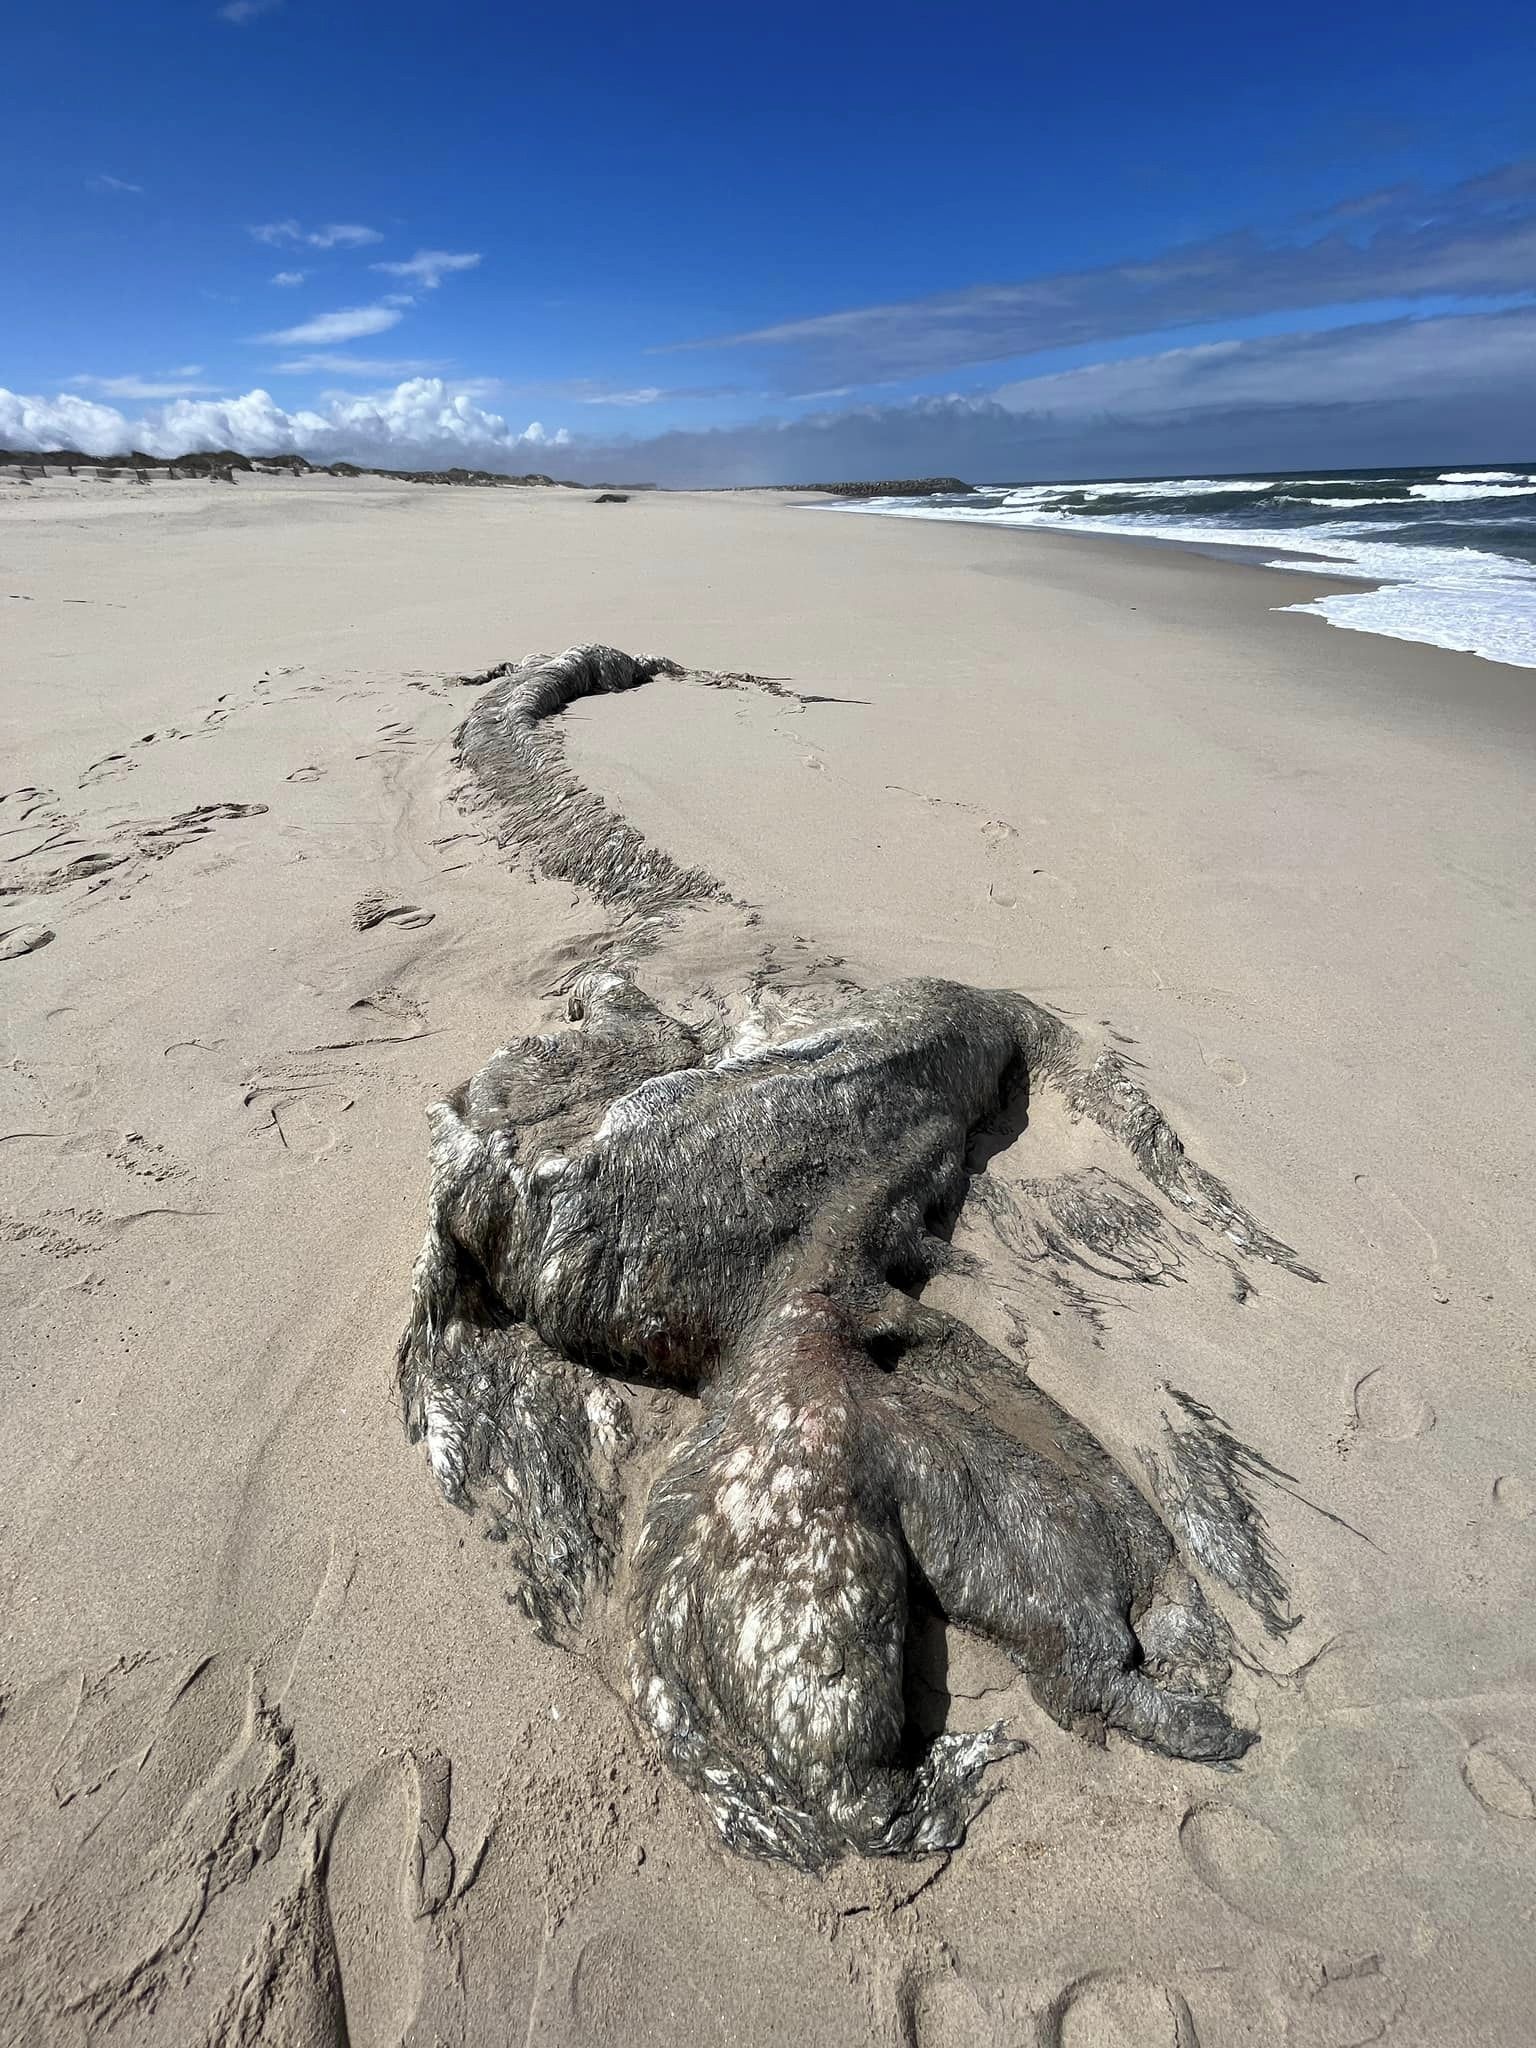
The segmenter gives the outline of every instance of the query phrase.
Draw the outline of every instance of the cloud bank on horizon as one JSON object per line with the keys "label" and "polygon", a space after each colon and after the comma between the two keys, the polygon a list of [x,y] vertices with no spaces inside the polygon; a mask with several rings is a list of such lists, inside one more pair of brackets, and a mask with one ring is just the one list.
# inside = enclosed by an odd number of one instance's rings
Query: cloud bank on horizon
{"label": "cloud bank on horizon", "polygon": [[1503,297],[1536,292],[1536,159],[1509,164],[1436,193],[1414,184],[1363,194],[1264,234],[1245,230],[1171,248],[1158,257],[848,310],[672,345],[673,349],[741,349],[784,358],[789,379],[829,384],[908,378],[1040,352],[1275,314],[1295,316],[1379,301]]}
{"label": "cloud bank on horizon", "polygon": [[[1377,466],[1396,461],[1499,458],[1536,445],[1536,305],[1488,313],[1364,323],[1334,330],[1193,345],[1009,382],[983,393],[930,395],[893,404],[862,404],[729,424],[624,435],[513,422],[488,407],[483,384],[473,394],[441,376],[415,375],[372,395],[334,393],[310,407],[284,408],[263,388],[232,397],[185,395],[168,383],[169,402],[135,415],[76,393],[31,398],[0,388],[0,445],[21,449],[72,447],[89,454],[231,448],[255,455],[288,453],[382,467],[548,469],[553,450],[562,476],[647,481],[680,487],[947,472],[975,481],[1215,469]],[[151,379],[77,379],[108,396],[161,397]],[[1436,445],[1403,452],[1431,402],[1439,423]],[[646,392],[614,395],[645,404]]]}

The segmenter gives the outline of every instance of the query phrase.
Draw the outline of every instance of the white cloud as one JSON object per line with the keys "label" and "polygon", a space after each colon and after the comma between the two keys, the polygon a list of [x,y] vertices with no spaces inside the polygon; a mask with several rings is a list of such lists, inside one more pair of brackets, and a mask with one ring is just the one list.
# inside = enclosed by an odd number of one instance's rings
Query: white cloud
{"label": "white cloud", "polygon": [[1317,309],[1448,296],[1489,299],[1528,292],[1536,275],[1536,157],[1435,192],[1410,185],[1365,196],[1319,215],[1295,217],[1275,232],[1238,231],[1095,268],[971,286],[918,299],[860,306],[682,344],[682,348],[748,347],[780,354],[788,390],[911,379],[968,365],[1182,329],[1211,328],[1280,312],[1300,320]]}
{"label": "white cloud", "polygon": [[[405,378],[438,373],[445,366],[441,363],[418,359],[379,359],[332,352],[312,354],[272,365],[276,374],[299,376],[331,374]],[[456,385],[456,389],[463,391],[471,389],[468,385]]]}
{"label": "white cloud", "polygon": [[[626,407],[642,407],[663,402],[678,404],[727,400],[763,403],[769,398],[765,392],[738,385],[689,385],[626,387],[591,378],[568,378],[551,380],[509,382],[504,379],[479,380],[480,393],[514,399],[535,399],[549,403]],[[807,395],[825,397],[848,395],[836,392]],[[458,388],[472,388],[466,383]]]}
{"label": "white cloud", "polygon": [[383,467],[489,466],[514,472],[541,465],[550,450],[570,444],[565,431],[550,434],[537,420],[518,430],[438,378],[414,378],[373,397],[334,397],[318,408],[287,411],[260,388],[234,398],[181,398],[137,418],[67,393],[50,399],[0,390],[0,445],[21,448],[72,447],[89,454],[113,454],[137,447],[150,454],[173,455],[193,450],[230,447],[257,455],[298,452],[317,460],[350,460]]}
{"label": "white cloud", "polygon": [[360,224],[334,223],[306,231],[297,220],[287,219],[252,226],[249,231],[255,239],[269,246],[302,245],[324,250],[336,248],[356,248],[376,244],[384,239],[379,231]]}
{"label": "white cloud", "polygon": [[320,315],[290,328],[265,334],[256,339],[282,346],[340,343],[384,332],[399,323],[403,313],[397,308],[381,304],[345,309]]}
{"label": "white cloud", "polygon": [[107,174],[100,174],[87,180],[87,188],[95,192],[141,195],[145,189],[141,184],[129,181]]}
{"label": "white cloud", "polygon": [[107,377],[85,374],[74,376],[67,380],[71,385],[91,388],[106,397],[139,400],[160,400],[212,393],[218,387],[195,381],[201,375],[201,366],[192,364],[158,377],[146,377],[134,374]]}
{"label": "white cloud", "polygon": [[1186,347],[1003,384],[992,396],[1007,409],[1039,419],[1160,421],[1240,410],[1415,401],[1429,406],[1456,393],[1516,386],[1529,375],[1536,321],[1528,309],[1511,313],[1394,320],[1308,334],[1290,333],[1244,341],[1223,341]]}
{"label": "white cloud", "polygon": [[274,273],[270,281],[273,285],[286,288],[297,287],[305,282],[307,273],[299,270],[285,270]]}
{"label": "white cloud", "polygon": [[219,7],[217,11],[220,18],[236,25],[245,25],[252,21],[277,10],[284,4],[284,0],[226,0],[226,4]]}
{"label": "white cloud", "polygon": [[[288,411],[262,389],[227,399],[191,394],[131,415],[73,391],[51,399],[0,392],[0,447],[78,446],[92,453],[120,453],[135,445],[162,455],[223,446],[401,468],[472,466],[514,472],[535,468],[590,478],[648,480],[677,486],[953,473],[973,480],[1199,474],[1375,466],[1431,461],[1460,468],[1500,466],[1513,450],[1536,445],[1536,305],[1499,314],[1411,320],[1188,349],[1005,385],[999,394],[944,397],[646,434],[551,434],[536,420],[519,429],[488,407],[492,387],[419,375],[367,396],[331,393],[311,408]],[[391,376],[399,366],[340,355],[302,357],[293,372]]]}
{"label": "white cloud", "polygon": [[436,289],[445,275],[468,270],[478,266],[482,259],[480,253],[454,253],[436,250],[420,250],[408,261],[375,262],[371,268],[398,277],[412,279],[424,289]]}
{"label": "white cloud", "polygon": [[121,412],[107,405],[61,393],[52,399],[25,396],[0,389],[0,446],[30,449],[69,448],[92,454],[126,453],[134,441],[133,428]]}
{"label": "white cloud", "polygon": [[381,232],[366,226],[353,224],[331,224],[310,232],[305,238],[309,245],[320,249],[355,248],[375,244],[383,240]]}
{"label": "white cloud", "polygon": [[594,405],[609,405],[623,407],[647,406],[671,395],[660,387],[644,387],[630,390],[594,390],[573,394],[579,403]]}

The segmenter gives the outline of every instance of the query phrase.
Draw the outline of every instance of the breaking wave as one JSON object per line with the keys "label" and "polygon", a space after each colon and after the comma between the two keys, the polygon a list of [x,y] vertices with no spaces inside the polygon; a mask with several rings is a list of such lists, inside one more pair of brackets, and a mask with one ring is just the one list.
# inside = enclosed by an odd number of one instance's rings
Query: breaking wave
{"label": "breaking wave", "polygon": [[1536,466],[1482,471],[1422,469],[1309,476],[1135,479],[999,486],[952,497],[872,500],[859,509],[886,515],[1067,531],[1252,550],[1271,567],[1370,583],[1372,588],[1333,593],[1283,608],[1312,613],[1338,627],[1418,642],[1517,666],[1536,668],[1536,471]]}

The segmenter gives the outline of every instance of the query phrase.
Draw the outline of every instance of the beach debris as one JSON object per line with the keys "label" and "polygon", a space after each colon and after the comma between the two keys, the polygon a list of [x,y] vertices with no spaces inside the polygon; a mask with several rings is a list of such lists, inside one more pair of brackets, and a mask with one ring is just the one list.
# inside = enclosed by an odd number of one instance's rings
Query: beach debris
{"label": "beach debris", "polygon": [[[1147,1192],[1094,1172],[1025,1185],[1027,1256],[1134,1284],[1166,1276],[1198,1227],[1225,1263],[1257,1259],[1315,1279],[1184,1147],[1120,1053],[1091,1054],[1064,1019],[1020,994],[917,979],[870,991],[780,991],[763,976],[739,1025],[671,1017],[639,986],[633,963],[612,961],[566,983],[569,1029],[515,1040],[431,1111],[430,1214],[397,1363],[403,1412],[447,1499],[478,1512],[510,1560],[522,1607],[542,1635],[566,1637],[611,1578],[624,1520],[621,1472],[632,1441],[627,1385],[675,1388],[695,1404],[640,1513],[627,1585],[628,1671],[633,1712],[734,1848],[816,1869],[846,1851],[898,1855],[954,1847],[988,1794],[987,1769],[1022,1746],[1000,1723],[912,1744],[903,1689],[908,1633],[926,1601],[1008,1652],[1045,1710],[1067,1728],[1117,1731],[1182,1760],[1229,1763],[1254,1740],[1222,1707],[1226,1635],[1189,1568],[1205,1562],[1279,1621],[1284,1589],[1246,1495],[1205,1487],[1208,1519],[1231,1510],[1238,1534],[1226,1556],[1183,1514],[1172,1530],[1092,1433],[959,1318],[915,1298],[927,1277],[957,1263],[946,1229],[984,1172],[966,1165],[975,1137],[1046,1090],[1125,1149]],[[459,733],[460,758],[508,840],[607,901],[653,913],[723,892],[647,845],[569,775],[548,720],[572,700],[686,672],[675,663],[586,646],[495,671]],[[1252,1474],[1208,1415],[1186,1409],[1238,1479]],[[1180,1440],[1178,1473],[1206,1465]]]}
{"label": "beach debris", "polygon": [[405,929],[420,929],[434,920],[435,912],[422,909],[413,904],[392,904],[381,891],[373,890],[359,898],[353,909],[352,922],[357,931],[366,932],[389,920]]}
{"label": "beach debris", "polygon": [[0,933],[0,961],[18,958],[49,945],[56,935],[53,929],[40,923],[19,925]]}
{"label": "beach debris", "polygon": [[1267,1633],[1277,1638],[1290,1632],[1303,1617],[1290,1613],[1288,1588],[1270,1542],[1266,1518],[1252,1491],[1254,1481],[1284,1482],[1288,1490],[1295,1480],[1235,1436],[1223,1419],[1192,1396],[1168,1385],[1163,1390],[1184,1424],[1164,1416],[1164,1453],[1142,1453],[1158,1504],[1188,1555],[1239,1595],[1259,1617]]}
{"label": "beach debris", "polygon": [[658,675],[681,677],[689,672],[663,657],[635,657],[608,647],[592,646],[504,665],[483,678],[494,683],[476,703],[456,734],[457,758],[472,778],[464,794],[467,807],[496,812],[500,844],[528,847],[545,876],[586,886],[604,902],[639,916],[654,915],[707,899],[730,900],[720,883],[700,870],[685,868],[648,842],[570,774],[553,716],[576,698],[633,688]]}
{"label": "beach debris", "polygon": [[[955,1845],[982,1796],[982,1772],[1010,1748],[1001,1730],[941,1736],[916,1767],[903,1761],[903,1654],[913,1579],[931,1589],[946,1616],[997,1640],[1023,1668],[1040,1703],[1064,1725],[1112,1726],[1174,1756],[1216,1762],[1240,1756],[1251,1740],[1207,1693],[1154,1683],[1127,1617],[1190,1602],[1188,1571],[1153,1508],[1087,1431],[964,1324],[905,1292],[949,1259],[932,1221],[961,1195],[970,1131],[996,1113],[1007,1075],[1087,1100],[1073,1032],[1027,998],[919,980],[856,996],[809,1027],[712,1048],[615,970],[579,980],[568,999],[575,1030],[514,1042],[451,1099],[432,1108],[432,1211],[399,1367],[406,1415],[448,1497],[487,1509],[510,1547],[525,1609],[546,1634],[575,1623],[592,1586],[606,1584],[618,1538],[615,1469],[627,1432],[608,1374],[683,1386],[700,1405],[645,1506],[632,1566],[630,1679],[635,1710],[734,1846],[816,1866],[845,1849],[894,1854]],[[1110,1187],[1102,1217],[1086,1184],[1054,1209],[1054,1227],[1096,1258],[1128,1226],[1139,1250],[1151,1223]],[[1167,1135],[1147,1155],[1157,1186],[1221,1226],[1242,1211]]]}
{"label": "beach debris", "polygon": [[[43,837],[6,857],[7,879],[0,886],[0,896],[51,894],[83,884],[88,892],[140,878],[149,862],[161,860],[208,835],[216,824],[266,814],[265,803],[220,802],[201,805],[161,820],[125,820],[104,829],[101,843],[80,852],[88,826],[68,814],[53,800],[53,792],[19,791],[12,795],[28,804],[22,823],[37,818]],[[62,854],[69,856],[56,862],[51,857]]]}

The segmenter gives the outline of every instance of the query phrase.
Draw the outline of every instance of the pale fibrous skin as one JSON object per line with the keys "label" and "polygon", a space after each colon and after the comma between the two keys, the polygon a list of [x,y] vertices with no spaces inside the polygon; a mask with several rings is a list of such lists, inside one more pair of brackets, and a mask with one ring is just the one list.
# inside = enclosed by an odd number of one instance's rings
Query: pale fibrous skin
{"label": "pale fibrous skin", "polygon": [[[1063,1725],[1116,1729],[1170,1756],[1217,1763],[1239,1758],[1252,1740],[1221,1707],[1225,1636],[1154,1508],[1091,1434],[963,1323],[917,1298],[927,1277],[955,1260],[945,1235],[967,1192],[966,1150],[976,1128],[1045,1087],[1122,1144],[1163,1202],[1217,1234],[1225,1254],[1302,1269],[1185,1151],[1127,1066],[1112,1053],[1091,1061],[1065,1021],[1022,996],[913,979],[788,1016],[755,1009],[732,1038],[667,1017],[623,967],[581,977],[569,993],[570,1030],[518,1040],[432,1112],[430,1213],[399,1363],[404,1411],[449,1499],[489,1506],[536,1626],[558,1636],[609,1576],[620,1538],[617,1474],[627,1446],[623,1381],[657,1381],[697,1399],[696,1418],[664,1465],[641,1516],[627,1578],[633,1710],[733,1846],[815,1867],[844,1852],[902,1853],[954,1846],[981,1798],[985,1766],[1014,1747],[996,1728],[913,1744],[903,1699],[910,1607],[918,1599],[1000,1644],[1023,1670],[1040,1705]],[[1146,1278],[1184,1241],[1155,1198],[1098,1172],[1032,1185],[1047,1253]],[[461,751],[512,749],[490,772],[527,785],[552,759],[530,722],[629,661],[601,648],[514,670],[465,723]],[[645,885],[703,882],[651,855]]]}

